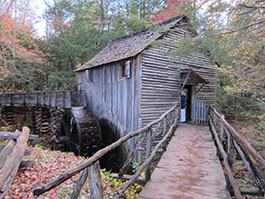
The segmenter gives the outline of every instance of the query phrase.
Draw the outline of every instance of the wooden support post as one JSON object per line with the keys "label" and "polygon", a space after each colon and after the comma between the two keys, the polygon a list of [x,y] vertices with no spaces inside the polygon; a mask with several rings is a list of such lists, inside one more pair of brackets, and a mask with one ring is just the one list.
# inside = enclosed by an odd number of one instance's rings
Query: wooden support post
{"label": "wooden support post", "polygon": [[213,119],[214,123],[214,127],[216,128],[217,122],[217,117],[215,113],[213,113],[213,117],[214,121]]}
{"label": "wooden support post", "polygon": [[88,169],[90,168],[85,168],[82,172],[82,173],[77,183],[71,196],[70,199],[77,199],[79,196],[83,186],[85,183],[87,179],[88,175]]}
{"label": "wooden support post", "polygon": [[235,168],[235,157],[236,159],[235,149],[233,143],[233,139],[230,133],[224,125],[224,132],[226,133],[227,139],[227,149],[228,161],[230,166],[232,170],[233,172]]}
{"label": "wooden support post", "polygon": [[187,81],[191,73],[192,72],[189,72],[186,77],[180,90],[180,92],[181,92],[186,84]]}
{"label": "wooden support post", "polygon": [[66,92],[62,91],[62,108],[65,108],[65,93]]}
{"label": "wooden support post", "polygon": [[[221,142],[225,141],[224,140],[224,125],[222,121],[223,120],[219,120],[219,134]],[[222,118],[224,118],[224,115],[221,115]]]}
{"label": "wooden support post", "polygon": [[[163,137],[166,135],[167,131],[167,118],[166,116],[163,120]],[[164,151],[166,150],[166,146],[167,144],[165,141],[162,145],[163,152]]]}
{"label": "wooden support post", "polygon": [[[153,129],[149,128],[146,133],[146,150],[145,159],[148,159],[149,155],[150,156],[152,149],[152,130]],[[151,177],[151,161],[146,168],[145,173],[145,177],[146,183]]]}
{"label": "wooden support post", "polygon": [[49,95],[48,99],[49,103],[48,101],[49,104],[48,107],[52,107],[51,102],[51,100],[52,96],[50,91],[49,93],[48,97]]}
{"label": "wooden support post", "polygon": [[104,197],[103,187],[101,178],[100,169],[99,161],[96,162],[88,168],[89,177],[90,193],[90,198],[93,199],[103,199]]}

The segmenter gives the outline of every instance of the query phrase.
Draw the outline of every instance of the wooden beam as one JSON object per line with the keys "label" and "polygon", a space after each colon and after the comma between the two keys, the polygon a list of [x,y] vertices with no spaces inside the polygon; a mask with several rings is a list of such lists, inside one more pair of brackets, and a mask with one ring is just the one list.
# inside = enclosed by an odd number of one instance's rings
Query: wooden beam
{"label": "wooden beam", "polygon": [[187,76],[186,77],[180,90],[178,91],[181,92],[182,91],[191,73],[192,72],[188,72]]}
{"label": "wooden beam", "polygon": [[204,83],[199,87],[200,88],[196,90],[195,94],[197,94],[202,88],[205,84]]}
{"label": "wooden beam", "polygon": [[[16,139],[20,136],[21,132],[17,131],[15,132],[0,132],[0,138],[7,139]],[[34,140],[38,139],[39,136],[38,135],[30,134],[29,136],[29,140]]]}
{"label": "wooden beam", "polygon": [[1,152],[0,155],[0,169],[2,169],[6,160],[8,156],[9,155],[11,154],[13,150],[16,143],[14,140],[10,140],[8,143]]}
{"label": "wooden beam", "polygon": [[12,182],[16,174],[20,164],[22,157],[23,159],[24,153],[26,148],[30,130],[26,127],[23,127],[22,133],[21,134],[17,140],[17,142],[12,152],[7,158],[3,167],[0,171],[0,180],[1,178],[0,185],[0,194],[1,194],[0,198],[4,196],[7,193],[8,189]]}

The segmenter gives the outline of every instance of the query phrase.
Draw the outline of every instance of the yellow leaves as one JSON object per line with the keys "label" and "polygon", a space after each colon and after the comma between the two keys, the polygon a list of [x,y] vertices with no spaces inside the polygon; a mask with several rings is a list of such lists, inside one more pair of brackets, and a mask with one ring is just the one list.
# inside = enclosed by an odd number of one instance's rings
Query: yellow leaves
{"label": "yellow leaves", "polygon": [[223,66],[225,67],[220,67],[216,68],[217,71],[223,73],[224,74],[228,74],[232,72],[233,72],[232,67],[233,66]]}

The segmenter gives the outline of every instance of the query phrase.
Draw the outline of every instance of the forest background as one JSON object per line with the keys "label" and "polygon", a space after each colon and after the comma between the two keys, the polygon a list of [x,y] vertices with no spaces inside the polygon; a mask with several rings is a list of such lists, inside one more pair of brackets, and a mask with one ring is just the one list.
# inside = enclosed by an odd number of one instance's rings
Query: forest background
{"label": "forest background", "polygon": [[194,28],[200,34],[192,39],[183,39],[178,43],[179,47],[178,54],[185,56],[194,48],[198,48],[210,56],[218,72],[217,103],[219,110],[227,116],[230,120],[239,121],[245,126],[244,131],[248,133],[254,134],[262,139],[265,128],[265,73],[264,67],[265,59],[264,50],[265,44],[264,40],[265,28],[265,0],[259,0],[171,0],[150,0],[146,1],[138,0],[51,0],[45,2],[46,7],[42,17],[46,24],[45,33],[41,38],[37,35],[33,25],[39,20],[37,13],[41,11],[33,9],[33,0],[0,0],[0,92],[7,92],[11,91],[24,92],[35,90],[47,90],[74,89],[77,85],[75,70],[90,59],[105,46],[113,40],[122,36],[130,34],[171,18],[184,14],[189,17]]}

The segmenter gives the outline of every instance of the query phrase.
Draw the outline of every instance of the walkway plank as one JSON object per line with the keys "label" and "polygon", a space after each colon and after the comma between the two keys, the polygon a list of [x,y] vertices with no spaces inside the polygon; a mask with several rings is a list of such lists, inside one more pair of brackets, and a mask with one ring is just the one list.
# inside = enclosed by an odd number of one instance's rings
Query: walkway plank
{"label": "walkway plank", "polygon": [[189,124],[182,124],[176,131],[171,141],[151,177],[151,179],[145,186],[139,197],[141,199],[199,199],[222,199],[231,198],[226,188],[226,183],[221,164],[216,154],[216,149],[209,130],[207,126],[201,126]]}

